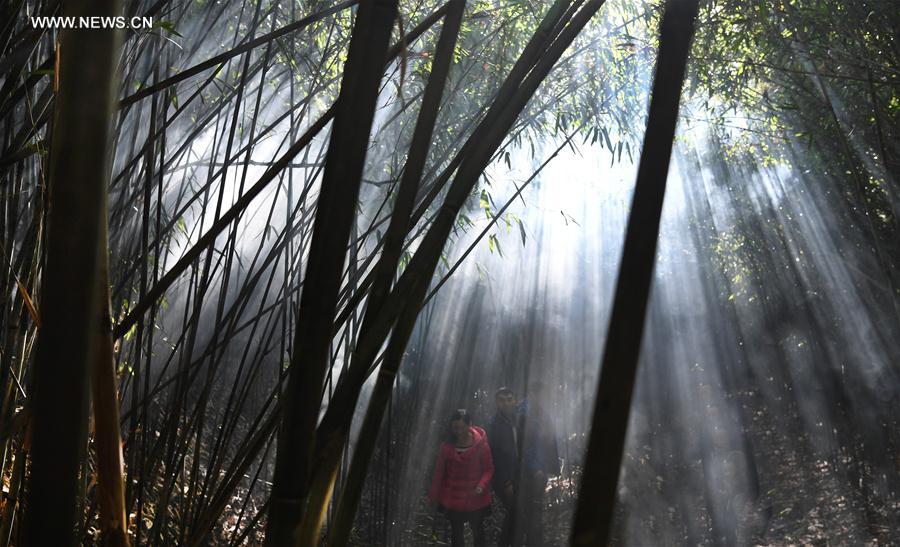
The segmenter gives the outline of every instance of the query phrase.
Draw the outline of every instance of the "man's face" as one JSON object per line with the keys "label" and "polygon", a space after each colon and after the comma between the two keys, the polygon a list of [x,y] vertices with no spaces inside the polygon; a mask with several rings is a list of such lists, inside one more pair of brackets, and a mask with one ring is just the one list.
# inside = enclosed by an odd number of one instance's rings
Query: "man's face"
{"label": "man's face", "polygon": [[496,396],[496,404],[499,412],[508,418],[512,417],[517,403],[515,396],[510,393],[501,393]]}

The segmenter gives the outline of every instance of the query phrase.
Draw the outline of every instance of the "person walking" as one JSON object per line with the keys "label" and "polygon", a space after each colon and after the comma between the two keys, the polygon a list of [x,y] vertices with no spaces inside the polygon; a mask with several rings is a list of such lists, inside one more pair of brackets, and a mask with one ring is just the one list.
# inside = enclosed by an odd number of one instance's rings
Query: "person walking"
{"label": "person walking", "polygon": [[521,415],[518,411],[518,403],[515,393],[507,387],[501,387],[495,393],[496,412],[489,427],[489,437],[495,469],[492,484],[495,492],[505,511],[498,541],[499,547],[508,547],[521,544],[521,540],[517,540],[516,535],[516,493],[519,476],[521,445]]}
{"label": "person walking", "polygon": [[469,413],[464,409],[459,409],[450,417],[447,440],[441,444],[428,497],[445,514],[451,525],[451,546],[464,547],[464,524],[468,522],[473,534],[475,547],[483,547],[485,542],[484,518],[490,514],[491,496],[489,486],[494,473],[494,465],[487,435],[482,428],[472,425]]}

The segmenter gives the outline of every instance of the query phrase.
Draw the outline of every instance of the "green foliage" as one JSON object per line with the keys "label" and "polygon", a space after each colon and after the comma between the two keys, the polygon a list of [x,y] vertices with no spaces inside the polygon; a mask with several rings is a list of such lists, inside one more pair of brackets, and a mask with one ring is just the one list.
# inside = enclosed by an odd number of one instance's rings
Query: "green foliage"
{"label": "green foliage", "polygon": [[153,28],[158,28],[162,29],[166,31],[170,34],[180,37],[183,37],[176,29],[175,23],[172,22],[172,21],[160,20],[153,23]]}
{"label": "green foliage", "polygon": [[888,143],[899,135],[900,117],[896,104],[900,82],[896,28],[900,22],[895,3],[885,0],[867,0],[858,2],[783,0],[776,2],[739,2],[732,0],[712,0],[706,4],[695,41],[688,93],[692,101],[702,103],[702,119],[723,139],[729,159],[752,159],[764,168],[786,160],[786,150],[800,143],[808,149],[831,149],[850,136],[866,149],[860,154],[884,163],[878,135],[878,124]]}

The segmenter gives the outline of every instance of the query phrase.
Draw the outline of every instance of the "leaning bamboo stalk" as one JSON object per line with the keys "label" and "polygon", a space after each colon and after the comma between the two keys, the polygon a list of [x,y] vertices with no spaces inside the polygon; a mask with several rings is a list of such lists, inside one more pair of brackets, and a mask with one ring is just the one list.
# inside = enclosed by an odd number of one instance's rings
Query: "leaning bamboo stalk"
{"label": "leaning bamboo stalk", "polygon": [[[374,452],[381,425],[389,404],[395,379],[403,360],[405,348],[421,308],[417,308],[412,316],[409,312],[404,312],[399,318],[392,334],[368,404],[363,422],[354,449],[345,485],[341,492],[330,528],[329,545],[344,546],[349,544],[351,530],[364,485],[369,463]],[[561,151],[571,140],[576,132],[572,132],[527,180],[516,191],[479,234],[423,302],[423,307],[454,272],[500,218],[506,210],[521,194],[539,174]]]}
{"label": "leaning bamboo stalk", "polygon": [[208,69],[218,66],[239,55],[249,52],[262,45],[270,43],[288,34],[301,30],[306,27],[329,16],[356,5],[360,0],[346,0],[340,3],[285,26],[279,29],[235,47],[228,51],[206,60],[160,82],[139,91],[125,98],[120,101],[120,108],[126,107],[140,100],[187,79]]}
{"label": "leaning bamboo stalk", "polygon": [[[510,88],[510,99],[496,102],[473,134],[470,154],[461,162],[460,169],[436,218],[415,255],[388,300],[393,300],[393,306],[385,305],[377,314],[368,338],[357,347],[359,364],[371,364],[383,339],[374,336],[387,333],[396,318],[395,332],[388,349],[396,355],[402,355],[447,238],[464,199],[470,192],[494,151],[502,143],[504,136],[561,55],[604,2],[596,0],[571,17],[569,25],[565,27],[546,49],[540,47],[542,42],[551,40],[550,30],[558,24],[567,1],[557,2],[548,13],[523,54],[530,53],[524,62],[521,57],[502,88]],[[320,452],[317,456],[316,483],[319,492],[325,492],[327,481],[333,481],[345,427],[348,422],[346,406],[335,396],[318,430]],[[521,74],[521,86],[507,85],[517,74]],[[348,382],[344,387],[352,398],[354,386]],[[374,418],[367,426],[377,429],[377,425]]]}
{"label": "leaning bamboo stalk", "polygon": [[280,434],[278,438],[273,486],[266,532],[266,545],[313,545],[298,534],[303,517],[321,391],[328,365],[331,329],[336,311],[347,245],[355,218],[356,206],[384,63],[387,58],[390,36],[397,12],[397,0],[375,0],[360,5],[350,42],[330,140],[318,199],[303,288],[287,387],[285,391]]}
{"label": "leaning bamboo stalk", "polygon": [[[510,75],[523,71],[521,84],[508,86],[509,78],[502,88],[511,87],[509,95],[500,95],[463,149],[469,151],[462,161],[445,199],[412,259],[373,321],[371,330],[362,333],[356,349],[362,363],[372,362],[396,319],[407,306],[419,307],[438,263],[445,243],[453,227],[456,217],[489,160],[520,113],[561,56],[588,21],[603,4],[605,0],[593,0],[586,3],[581,10],[572,16],[569,23],[550,44],[550,32],[559,20],[552,10],[564,10],[568,2],[559,2],[553,6],[525,51],[533,50],[531,62],[526,64],[517,63]],[[322,438],[330,436],[329,430],[349,419],[347,409],[341,405],[330,405],[320,427]],[[535,47],[530,46],[537,40]]]}
{"label": "leaning bamboo stalk", "polygon": [[[402,252],[404,239],[409,230],[409,225],[432,137],[444,89],[449,72],[465,6],[465,0],[450,0],[436,48],[432,70],[427,84],[414,131],[409,153],[388,228],[384,238],[382,255],[375,267],[374,278],[361,328],[366,331],[389,290]],[[324,463],[327,469],[317,469],[317,481],[311,491],[307,515],[323,515],[332,496],[346,430],[343,430],[333,439],[329,439],[330,454]],[[308,538],[317,538],[320,532],[322,518],[308,519],[305,527]],[[355,365],[364,376],[368,364],[351,363],[351,372]]]}
{"label": "leaning bamboo stalk", "polygon": [[[369,331],[376,316],[390,290],[403,249],[404,240],[409,231],[410,221],[419,187],[446,81],[448,75],[465,5],[465,1],[453,0],[447,3],[449,7],[436,48],[432,73],[428,81],[411,142],[410,148],[402,179],[396,193],[396,198],[388,227],[383,238],[381,255],[373,270],[373,277],[361,326],[361,332]],[[359,354],[354,354],[347,374],[340,377],[344,388],[336,390],[336,398],[331,401],[338,407],[348,409],[355,406],[355,397],[364,379],[370,363],[359,361]]]}
{"label": "leaning bamboo stalk", "polygon": [[609,538],[624,444],[654,266],[659,227],[685,69],[698,8],[698,0],[668,0],[661,24],[660,42],[646,132],[626,234],[615,296],[607,334],[590,435],[570,543],[577,546],[605,545]]}
{"label": "leaning bamboo stalk", "polygon": [[[87,435],[89,373],[93,356],[93,338],[97,328],[96,293],[104,196],[107,188],[110,158],[109,147],[115,84],[115,62],[119,33],[111,30],[64,29],[59,33],[57,81],[50,163],[47,257],[40,300],[41,321],[31,402],[34,417],[30,475],[25,518],[25,540],[28,545],[70,545],[75,542],[79,481]],[[65,16],[115,16],[120,12],[117,0],[105,0],[89,3],[71,3],[64,6]]]}
{"label": "leaning bamboo stalk", "polygon": [[[231,222],[241,214],[252,202],[284,169],[298,153],[307,147],[318,134],[334,117],[336,110],[333,105],[268,169],[261,175],[260,179],[243,194],[210,228],[170,269],[129,312],[125,318],[115,326],[113,335],[114,340],[122,337],[186,270]],[[402,44],[411,44],[442,17],[446,8],[441,8],[432,13],[391,48],[386,58],[386,63],[391,61],[403,52]]]}
{"label": "leaning bamboo stalk", "polygon": [[[480,175],[482,168],[475,174],[470,170],[463,184],[472,184],[464,189],[457,179],[447,198],[465,193],[465,197],[457,198],[459,202],[449,222],[442,226],[433,224],[426,233],[425,239],[393,290],[365,314],[370,318],[358,338],[346,380],[341,381],[319,427],[319,436],[324,439],[332,438],[348,427],[359,392],[374,361],[402,307],[414,288],[412,284],[424,279],[420,272],[423,253],[432,253],[434,260],[431,272],[436,266],[459,209]],[[471,165],[473,156],[484,157],[484,167],[509,127],[498,130],[498,122],[515,97],[523,97],[522,83],[537,64],[547,45],[553,37],[550,32],[558,24],[571,0],[558,0],[551,7],[505,79],[485,116],[435,183],[425,200],[433,200],[451,177],[458,165],[461,173],[464,165]],[[417,214],[424,214],[424,207],[413,213],[410,225],[414,225],[418,220]],[[511,114],[510,126],[522,109],[517,107]],[[533,93],[533,89],[522,102],[522,108]],[[337,448],[341,443],[332,441],[331,446]],[[446,202],[439,211],[445,211]]]}
{"label": "leaning bamboo stalk", "polygon": [[103,206],[100,231],[100,248],[97,278],[97,309],[99,313],[98,327],[94,339],[94,357],[92,375],[92,388],[94,427],[94,446],[96,454],[97,498],[99,507],[101,544],[112,547],[130,547],[127,526],[123,478],[124,466],[121,435],[119,427],[119,405],[111,329],[109,283],[109,262],[106,247],[107,235],[106,207]]}

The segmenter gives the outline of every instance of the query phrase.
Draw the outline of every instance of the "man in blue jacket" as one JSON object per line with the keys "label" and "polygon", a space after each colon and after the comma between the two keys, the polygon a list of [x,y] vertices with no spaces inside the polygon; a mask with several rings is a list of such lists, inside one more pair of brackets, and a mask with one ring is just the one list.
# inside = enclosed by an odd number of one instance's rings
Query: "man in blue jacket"
{"label": "man in blue jacket", "polygon": [[493,484],[496,493],[506,511],[498,544],[502,547],[525,545],[538,546],[543,544],[543,523],[542,516],[547,479],[560,471],[555,432],[551,421],[541,406],[542,388],[532,389],[531,399],[520,404],[512,390],[504,387],[497,390],[495,397],[497,412],[490,426],[488,437],[492,452],[495,470]]}
{"label": "man in blue jacket", "polygon": [[499,547],[509,547],[513,545],[519,545],[522,541],[516,541],[514,535],[516,516],[516,487],[519,481],[519,469],[521,457],[520,426],[521,415],[518,411],[518,402],[513,390],[502,386],[495,394],[496,413],[489,427],[488,441],[491,448],[494,467],[494,475],[492,481],[495,492],[505,509],[505,514],[498,543]]}

